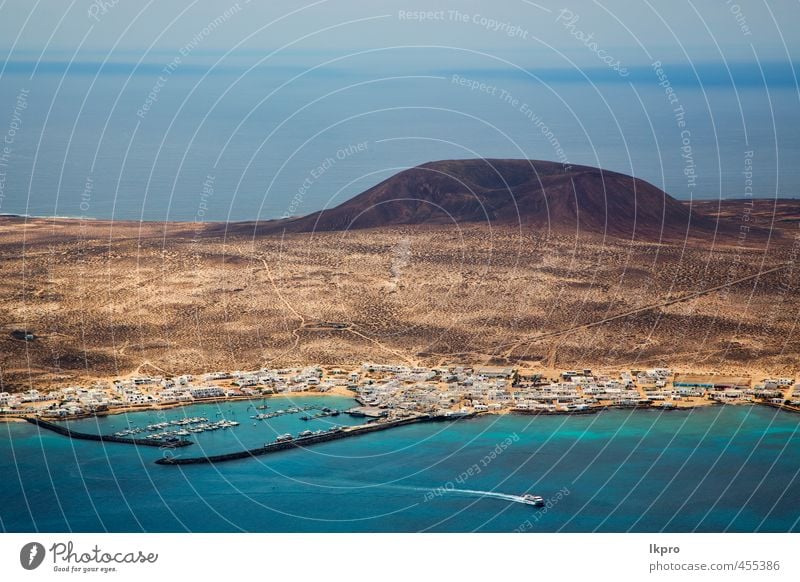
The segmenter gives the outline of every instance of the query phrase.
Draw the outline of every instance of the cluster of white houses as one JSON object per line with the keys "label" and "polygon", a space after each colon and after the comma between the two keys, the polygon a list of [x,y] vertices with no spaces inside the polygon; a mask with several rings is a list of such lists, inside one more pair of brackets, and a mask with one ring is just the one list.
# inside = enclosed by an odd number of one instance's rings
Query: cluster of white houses
{"label": "cluster of white houses", "polygon": [[432,413],[456,410],[460,412],[487,412],[508,410],[520,412],[558,412],[579,411],[605,400],[624,405],[639,405],[645,401],[630,374],[618,379],[592,375],[590,370],[564,372],[558,380],[546,381],[538,374],[521,374],[517,369],[506,367],[452,367],[428,369],[364,364],[367,380],[358,384],[359,398],[363,404],[384,409]]}
{"label": "cluster of white houses", "polygon": [[46,416],[63,417],[83,415],[106,411],[112,408],[145,407],[150,405],[190,403],[212,399],[259,397],[267,394],[286,393],[311,390],[327,391],[333,383],[321,383],[323,372],[319,366],[299,369],[263,370],[247,372],[216,372],[203,375],[198,381],[191,374],[175,377],[141,376],[116,380],[107,385],[99,384],[90,388],[70,387],[44,392],[34,389],[20,393],[0,392],[0,412],[7,414],[17,414],[34,410]]}
{"label": "cluster of white houses", "polygon": [[662,368],[624,372],[615,377],[594,373],[589,369],[563,371],[559,377],[547,380],[538,374],[524,372],[508,367],[464,367],[418,368],[394,365],[363,364],[364,377],[357,387],[360,401],[366,406],[391,411],[408,411],[440,414],[446,411],[475,412],[509,411],[518,412],[578,412],[601,406],[641,407],[648,406],[667,408],[679,406],[684,400],[697,398],[717,400],[723,402],[767,402],[800,407],[800,385],[793,386],[793,378],[767,379],[753,387],[749,378],[710,376],[674,375],[670,369]]}
{"label": "cluster of white houses", "polygon": [[754,385],[749,378],[709,375],[676,375],[666,368],[630,371],[614,376],[594,373],[588,369],[563,371],[558,378],[545,379],[539,374],[510,367],[447,366],[430,368],[388,364],[365,363],[357,370],[311,367],[206,373],[199,378],[189,375],[170,377],[137,376],[90,387],[71,387],[45,392],[34,389],[19,393],[0,392],[0,412],[8,414],[36,411],[45,415],[61,417],[101,412],[111,408],[188,403],[212,399],[255,398],[271,394],[311,391],[325,392],[337,386],[351,389],[363,405],[390,416],[413,413],[472,412],[576,412],[606,405],[675,407],[683,400],[698,398],[730,402],[767,402],[800,408],[800,385],[790,378],[770,378]]}

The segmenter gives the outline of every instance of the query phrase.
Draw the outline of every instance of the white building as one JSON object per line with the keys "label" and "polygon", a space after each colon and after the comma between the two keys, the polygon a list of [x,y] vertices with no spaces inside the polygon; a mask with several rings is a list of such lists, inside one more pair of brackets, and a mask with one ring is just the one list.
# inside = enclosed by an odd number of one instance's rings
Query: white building
{"label": "white building", "polygon": [[191,396],[195,398],[205,398],[222,397],[226,394],[224,392],[221,388],[214,386],[208,386],[204,387],[196,387],[191,389],[190,392]]}

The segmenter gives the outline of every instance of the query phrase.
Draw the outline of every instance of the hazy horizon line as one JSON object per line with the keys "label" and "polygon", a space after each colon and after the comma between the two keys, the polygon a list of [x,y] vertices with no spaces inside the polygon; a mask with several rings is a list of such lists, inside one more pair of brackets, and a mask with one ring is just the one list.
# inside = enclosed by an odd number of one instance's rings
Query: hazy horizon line
{"label": "hazy horizon line", "polygon": [[[800,88],[800,63],[771,60],[760,63],[736,61],[724,64],[714,61],[704,61],[696,63],[661,62],[660,66],[669,74],[671,84],[676,85],[792,86]],[[657,79],[651,65],[627,66],[625,76],[607,67],[523,67],[517,67],[409,67],[405,75],[471,75],[475,77],[496,78],[537,79],[541,81],[569,83],[631,83],[652,82]],[[140,63],[116,60],[104,62],[100,60],[84,59],[74,61],[54,59],[7,59],[0,68],[8,74],[49,74],[98,75],[160,74],[165,66],[164,62],[144,61]],[[380,65],[357,68],[330,66],[261,63],[257,67],[292,73],[307,71],[312,76],[369,76],[380,70]],[[206,73],[210,71],[221,74],[243,72],[250,68],[252,64],[183,63],[170,75],[188,75]]]}

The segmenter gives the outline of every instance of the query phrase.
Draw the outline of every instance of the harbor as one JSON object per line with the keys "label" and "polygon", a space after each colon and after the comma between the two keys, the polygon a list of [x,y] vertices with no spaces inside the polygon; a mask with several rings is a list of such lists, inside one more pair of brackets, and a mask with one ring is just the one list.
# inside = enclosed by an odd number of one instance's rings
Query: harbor
{"label": "harbor", "polygon": [[163,441],[170,442],[180,437],[187,437],[199,433],[231,428],[239,425],[238,421],[223,419],[211,422],[207,417],[194,417],[190,418],[178,419],[148,425],[144,427],[131,426],[125,430],[114,432],[113,437],[126,437],[135,434],[139,434],[146,431],[151,433],[145,439],[159,442]]}
{"label": "harbor", "polygon": [[[385,416],[368,418],[365,423],[360,410],[347,414],[351,409],[340,411],[339,407],[346,402],[341,397],[320,397],[320,403],[306,406],[283,406],[270,414],[271,418],[244,424],[224,418],[213,422],[208,420],[213,405],[194,405],[192,414],[182,418],[164,419],[157,422],[135,422],[151,415],[145,412],[138,412],[126,417],[103,417],[94,422],[90,419],[57,423],[38,418],[27,418],[28,423],[72,439],[146,446],[169,450],[183,448],[197,442],[203,455],[187,456],[169,453],[154,461],[160,465],[212,464],[256,457],[285,450],[306,448],[319,444],[383,431],[408,425],[431,422],[450,422],[473,417],[480,414],[444,411],[429,414],[417,413],[399,413],[389,418]],[[255,406],[241,402],[225,411],[225,416],[235,416],[252,410]],[[111,434],[97,434],[75,429],[91,426]],[[115,421],[117,426],[124,422],[128,428],[113,430]],[[342,418],[338,423],[332,420],[341,414]],[[313,410],[319,411],[311,416],[306,414]],[[253,442],[260,437],[262,441],[257,445]],[[231,451],[237,445],[245,448]],[[325,406],[327,400],[334,406]]]}
{"label": "harbor", "polygon": [[27,422],[35,425],[40,428],[54,432],[68,437],[74,439],[127,444],[168,448],[179,448],[191,445],[192,441],[177,438],[166,440],[159,438],[148,437],[140,438],[123,436],[94,434],[81,432],[73,430],[65,426],[46,421],[38,418],[26,418]]}
{"label": "harbor", "polygon": [[[171,450],[195,444],[199,455],[211,456],[260,447],[268,443],[291,436],[297,439],[345,429],[363,424],[364,419],[346,415],[344,411],[355,403],[353,399],[334,395],[308,395],[300,402],[292,398],[278,397],[271,399],[269,405],[261,405],[261,400],[203,403],[192,404],[176,409],[144,410],[121,414],[101,415],[94,417],[56,421],[39,417],[21,419],[23,424],[41,427],[41,433],[49,432],[56,438],[64,437],[90,441],[100,441],[125,445],[142,445],[149,448]],[[272,414],[271,418],[259,420],[252,418],[260,414]],[[308,420],[302,420],[305,415],[314,415]],[[332,418],[333,411],[341,412]]]}
{"label": "harbor", "polygon": [[154,461],[160,465],[170,465],[210,464],[256,457],[280,451],[296,448],[306,448],[313,445],[377,432],[411,424],[434,420],[431,416],[415,416],[397,420],[372,423],[350,427],[337,426],[324,431],[305,431],[296,437],[289,435],[279,435],[275,441],[267,443],[260,447],[235,452],[209,456],[187,457],[166,456]]}

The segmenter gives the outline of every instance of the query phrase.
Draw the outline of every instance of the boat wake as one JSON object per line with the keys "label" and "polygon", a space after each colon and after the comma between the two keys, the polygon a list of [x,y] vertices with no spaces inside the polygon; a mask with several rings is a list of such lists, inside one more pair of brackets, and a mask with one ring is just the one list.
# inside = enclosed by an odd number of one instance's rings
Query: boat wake
{"label": "boat wake", "polygon": [[485,497],[509,501],[519,503],[526,503],[526,500],[522,496],[507,494],[491,491],[472,490],[452,489],[445,490],[450,493],[461,494],[481,497]]}
{"label": "boat wake", "polygon": [[[441,488],[436,490],[437,496],[450,494],[502,500],[527,505],[531,505],[530,500],[521,495],[514,495],[494,491],[476,490],[471,490],[451,488]],[[384,484],[376,484],[375,487],[396,489],[400,490],[425,492],[430,494],[433,490],[428,488],[395,484],[388,485]],[[337,481],[337,486],[341,488],[345,488],[349,485],[356,486],[357,482],[345,481]],[[359,483],[362,487],[364,485]]]}

